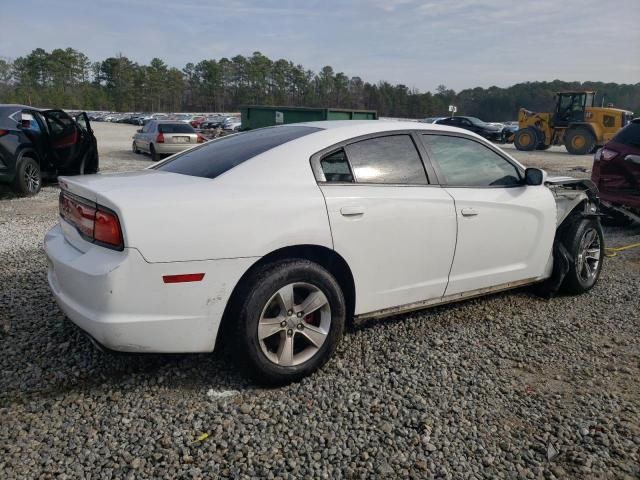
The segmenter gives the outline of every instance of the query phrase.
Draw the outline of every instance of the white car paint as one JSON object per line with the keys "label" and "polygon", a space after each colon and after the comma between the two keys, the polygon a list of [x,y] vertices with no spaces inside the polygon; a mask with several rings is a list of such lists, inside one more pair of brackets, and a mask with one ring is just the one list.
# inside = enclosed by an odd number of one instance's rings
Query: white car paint
{"label": "white car paint", "polygon": [[454,203],[450,195],[442,188],[431,186],[401,186],[325,185],[321,187],[326,199],[335,248],[347,262],[356,278],[356,314],[363,313],[444,296],[456,244],[456,217]]}
{"label": "white car paint", "polygon": [[510,188],[446,188],[455,201],[458,218],[458,228],[456,254],[451,270],[446,295],[454,294],[527,279],[535,280],[543,275],[552,247],[556,229],[556,205],[553,196],[545,185]]}
{"label": "white car paint", "polygon": [[[450,296],[535,281],[550,275],[556,212],[553,195],[546,186],[507,188],[445,188],[438,185],[406,186],[351,184],[319,184],[310,165],[310,156],[330,146],[366,134],[404,130],[463,134],[489,146],[483,138],[457,128],[413,122],[337,121],[303,124],[321,129],[272,149],[234,167],[213,180],[155,170],[129,173],[90,175],[60,179],[62,189],[111,209],[118,215],[124,236],[124,251],[114,251],[84,240],[63,218],[47,235],[43,246],[50,261],[49,282],[58,304],[73,321],[107,347],[123,351],[200,352],[213,350],[224,310],[236,285],[251,266],[267,255],[286,246],[311,245],[333,250],[345,259],[353,275],[356,290],[355,315],[364,316],[446,301]],[[162,276],[194,272],[205,273],[202,283],[164,284]],[[474,208],[479,214],[468,218],[462,211]]]}

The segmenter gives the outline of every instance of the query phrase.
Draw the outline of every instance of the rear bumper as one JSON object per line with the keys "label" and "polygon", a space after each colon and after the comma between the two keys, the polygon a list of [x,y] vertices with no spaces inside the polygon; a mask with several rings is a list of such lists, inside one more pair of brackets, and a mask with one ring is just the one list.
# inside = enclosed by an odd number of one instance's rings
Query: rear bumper
{"label": "rear bumper", "polygon": [[[224,310],[233,288],[254,259],[243,259],[166,263],[148,263],[136,249],[128,248],[119,253],[93,244],[84,252],[77,249],[65,239],[60,225],[56,225],[45,235],[44,248],[49,261],[48,280],[52,292],[62,311],[78,326],[106,348],[118,351],[171,353],[206,352],[213,350]],[[205,274],[203,281],[175,284],[164,284],[163,275],[173,275],[196,272]]]}
{"label": "rear bumper", "polygon": [[157,153],[162,154],[172,154],[181,152],[196,145],[196,144],[187,143],[185,144],[177,144],[159,143],[154,145]]}

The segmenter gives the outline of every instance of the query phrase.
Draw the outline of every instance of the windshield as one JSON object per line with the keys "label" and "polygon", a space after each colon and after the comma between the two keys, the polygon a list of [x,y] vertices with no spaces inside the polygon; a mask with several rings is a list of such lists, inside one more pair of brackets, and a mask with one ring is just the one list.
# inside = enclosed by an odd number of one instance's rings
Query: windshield
{"label": "windshield", "polygon": [[475,125],[482,126],[488,125],[483,121],[475,117],[466,117],[469,121]]}

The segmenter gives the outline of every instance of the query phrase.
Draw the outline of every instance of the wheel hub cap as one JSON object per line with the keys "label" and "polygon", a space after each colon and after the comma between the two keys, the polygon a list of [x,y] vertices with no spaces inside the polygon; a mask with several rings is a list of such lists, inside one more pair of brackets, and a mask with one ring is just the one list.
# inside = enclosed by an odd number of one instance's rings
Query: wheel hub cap
{"label": "wheel hub cap", "polygon": [[576,261],[576,265],[578,274],[583,281],[591,281],[598,273],[600,265],[601,251],[600,237],[595,229],[591,228],[585,231],[580,241],[579,250]]}
{"label": "wheel hub cap", "polygon": [[286,367],[298,365],[311,359],[320,349],[324,343],[329,333],[331,325],[331,309],[326,295],[317,287],[311,284],[299,282],[289,284],[279,289],[269,300],[265,306],[259,319],[257,335],[261,350],[267,359],[275,364]]}

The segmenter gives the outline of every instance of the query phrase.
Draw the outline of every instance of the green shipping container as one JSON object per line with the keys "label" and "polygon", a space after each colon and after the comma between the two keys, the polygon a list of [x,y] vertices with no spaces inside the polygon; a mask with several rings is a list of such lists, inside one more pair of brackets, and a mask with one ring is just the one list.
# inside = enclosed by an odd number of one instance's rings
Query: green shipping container
{"label": "green shipping container", "polygon": [[329,120],[378,120],[377,111],[371,110],[351,110],[345,109],[323,108],[256,106],[245,106],[241,108],[242,130],[252,129],[283,124],[318,121]]}

